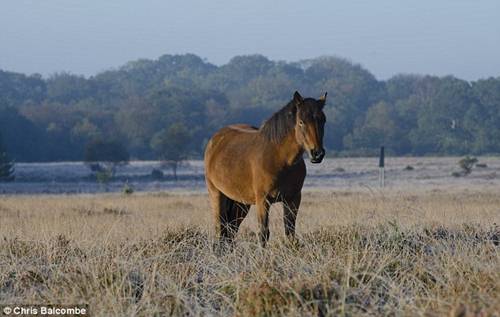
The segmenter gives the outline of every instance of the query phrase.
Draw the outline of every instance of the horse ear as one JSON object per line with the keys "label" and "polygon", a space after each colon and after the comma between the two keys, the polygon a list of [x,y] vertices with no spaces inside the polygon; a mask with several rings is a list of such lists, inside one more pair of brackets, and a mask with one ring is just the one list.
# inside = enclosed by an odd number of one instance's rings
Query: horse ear
{"label": "horse ear", "polygon": [[303,99],[303,98],[298,91],[295,91],[293,98],[293,102],[294,101],[296,105],[298,105],[302,104],[304,100]]}
{"label": "horse ear", "polygon": [[320,101],[321,107],[325,107],[324,106],[326,102],[327,92],[325,92],[324,95],[321,96],[318,100]]}

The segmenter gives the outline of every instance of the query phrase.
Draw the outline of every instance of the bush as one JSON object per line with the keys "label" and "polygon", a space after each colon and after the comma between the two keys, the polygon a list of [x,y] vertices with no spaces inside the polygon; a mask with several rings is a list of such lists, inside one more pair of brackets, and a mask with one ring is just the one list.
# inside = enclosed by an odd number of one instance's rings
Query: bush
{"label": "bush", "polygon": [[163,179],[164,175],[165,174],[161,171],[163,170],[158,169],[154,168],[156,169],[153,169],[151,173],[151,177],[155,180],[159,180]]}
{"label": "bush", "polygon": [[462,174],[464,173],[455,171],[450,174],[454,177],[460,177],[464,175]]}
{"label": "bush", "polygon": [[104,169],[96,172],[96,179],[98,183],[102,184],[107,185],[111,179],[113,174],[111,170],[109,169]]}
{"label": "bush", "polygon": [[88,143],[85,148],[84,161],[91,170],[92,172],[96,172],[96,176],[102,178],[103,175],[99,176],[99,173],[111,173],[110,178],[114,175],[117,167],[119,166],[128,164],[130,158],[126,148],[124,145],[117,141],[96,139]]}
{"label": "bush", "polygon": [[464,176],[470,174],[474,165],[478,162],[477,158],[468,156],[465,156],[467,157],[461,159],[458,163],[459,166],[462,170]]}
{"label": "bush", "polygon": [[134,193],[134,191],[133,187],[129,185],[128,181],[127,181],[124,186],[122,190],[123,194],[128,195],[130,195]]}

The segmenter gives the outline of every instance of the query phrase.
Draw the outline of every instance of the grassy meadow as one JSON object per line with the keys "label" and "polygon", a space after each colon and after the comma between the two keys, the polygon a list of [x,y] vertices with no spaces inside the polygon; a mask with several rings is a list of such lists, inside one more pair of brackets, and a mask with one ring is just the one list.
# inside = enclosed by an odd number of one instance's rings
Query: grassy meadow
{"label": "grassy meadow", "polygon": [[295,316],[362,315],[433,316],[500,316],[500,195],[491,187],[471,189],[443,189],[404,191],[363,188],[354,189],[305,191],[298,221],[299,244],[291,244],[284,240],[281,206],[275,205],[271,211],[271,240],[266,249],[259,248],[255,234],[257,226],[254,211],[244,221],[233,253],[218,257],[212,250],[213,239],[212,220],[206,195],[198,193],[167,193],[76,195],[25,195],[0,197],[0,304],[68,304],[87,303],[93,316],[209,315],[243,316],[286,315]]}

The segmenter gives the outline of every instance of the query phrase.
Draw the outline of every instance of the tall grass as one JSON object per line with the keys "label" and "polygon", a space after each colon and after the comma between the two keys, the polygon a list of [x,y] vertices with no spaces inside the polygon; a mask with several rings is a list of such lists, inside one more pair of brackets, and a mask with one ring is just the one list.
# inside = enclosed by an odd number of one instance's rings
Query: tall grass
{"label": "tall grass", "polygon": [[299,216],[298,231],[299,243],[289,243],[283,237],[281,211],[275,206],[271,212],[271,240],[266,249],[260,248],[255,233],[256,223],[253,211],[244,222],[233,252],[219,257],[212,250],[213,238],[207,197],[203,195],[171,195],[153,194],[125,196],[117,195],[83,196],[3,196],[0,201],[0,304],[68,304],[87,303],[94,316],[157,315],[236,315],[240,316],[271,315],[404,315],[499,315],[500,308],[500,198],[494,191],[463,191],[375,192],[368,190],[306,193]]}

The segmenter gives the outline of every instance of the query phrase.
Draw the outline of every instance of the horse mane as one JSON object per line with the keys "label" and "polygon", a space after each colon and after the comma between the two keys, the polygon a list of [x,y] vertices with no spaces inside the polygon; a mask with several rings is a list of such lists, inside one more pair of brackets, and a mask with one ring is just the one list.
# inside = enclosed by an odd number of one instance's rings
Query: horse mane
{"label": "horse mane", "polygon": [[277,143],[281,142],[294,128],[296,119],[296,107],[293,101],[290,101],[288,104],[274,114],[262,124],[259,130],[266,139],[272,142]]}

